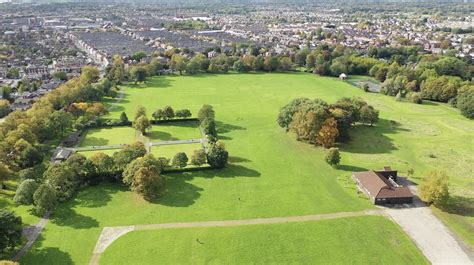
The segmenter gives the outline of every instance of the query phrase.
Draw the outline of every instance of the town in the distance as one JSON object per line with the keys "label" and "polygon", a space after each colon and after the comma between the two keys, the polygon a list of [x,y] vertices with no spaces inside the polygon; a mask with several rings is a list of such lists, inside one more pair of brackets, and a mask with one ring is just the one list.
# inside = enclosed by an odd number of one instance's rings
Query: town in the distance
{"label": "town in the distance", "polygon": [[73,264],[151,265],[156,264],[411,264],[474,265],[474,0],[429,1],[377,0],[202,0],[0,0],[0,265]]}

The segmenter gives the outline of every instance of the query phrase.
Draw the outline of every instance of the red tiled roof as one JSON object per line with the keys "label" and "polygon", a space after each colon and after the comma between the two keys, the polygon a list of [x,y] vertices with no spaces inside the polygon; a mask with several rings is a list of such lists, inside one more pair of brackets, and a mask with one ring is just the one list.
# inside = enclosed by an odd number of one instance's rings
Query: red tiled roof
{"label": "red tiled roof", "polygon": [[414,197],[410,191],[407,187],[395,186],[387,179],[381,174],[377,172],[371,171],[366,171],[362,172],[353,172],[354,177],[358,179],[359,183],[365,188],[371,197],[378,198],[399,198]]}

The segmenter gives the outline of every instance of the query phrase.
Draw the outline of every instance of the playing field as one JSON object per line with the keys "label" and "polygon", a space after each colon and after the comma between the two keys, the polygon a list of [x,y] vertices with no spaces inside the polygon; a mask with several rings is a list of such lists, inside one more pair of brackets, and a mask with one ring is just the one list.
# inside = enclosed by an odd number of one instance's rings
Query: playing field
{"label": "playing field", "polygon": [[[223,170],[175,173],[164,176],[165,187],[160,198],[150,204],[118,184],[104,184],[83,190],[71,201],[60,205],[54,216],[32,251],[21,260],[23,264],[87,264],[103,227],[129,225],[289,216],[354,211],[374,208],[366,198],[357,196],[354,185],[346,180],[355,170],[377,169],[389,164],[403,175],[410,167],[415,170],[414,182],[432,169],[447,170],[451,177],[453,200],[474,201],[472,192],[474,169],[474,123],[463,117],[455,110],[445,105],[428,104],[420,105],[396,101],[391,97],[367,93],[337,79],[305,74],[242,74],[157,77],[152,79],[145,85],[131,85],[125,88],[124,102],[108,115],[117,119],[123,110],[132,118],[138,105],[144,105],[150,113],[160,106],[169,105],[176,109],[188,108],[195,115],[203,104],[212,104],[215,109],[219,134],[230,154],[230,164]],[[304,97],[321,98],[331,103],[344,96],[360,96],[380,110],[381,121],[374,127],[359,126],[353,130],[349,144],[341,145],[342,163],[337,170],[324,163],[325,150],[297,141],[277,125],[276,118],[279,108],[295,97]],[[337,254],[329,251],[344,246],[344,251],[338,249],[342,261],[346,252],[365,251],[359,254],[362,260],[372,264],[371,256],[389,258],[394,248],[380,248],[381,231],[372,233],[374,227],[369,219],[361,218],[354,227],[356,231],[352,234],[341,225],[330,226],[336,220],[327,220],[327,231],[322,236],[327,242],[299,248],[298,254],[309,259],[317,252],[319,261],[335,259]],[[179,263],[183,259],[196,257],[188,263],[199,263],[207,258],[206,250],[190,256],[186,245],[174,249],[175,253],[162,253],[178,242],[194,243],[192,237],[199,232],[191,229],[183,232],[178,231],[162,234],[131,234],[130,242],[136,245],[142,235],[144,240],[132,250],[147,245],[154,246],[153,250],[142,253],[141,261],[151,260],[157,255],[161,263]],[[222,234],[244,231],[242,237],[233,242],[233,237],[224,237],[215,251],[216,263],[239,263],[233,256],[225,257],[229,252],[224,246],[241,251],[245,242],[252,239],[252,244],[270,242],[257,226],[254,230],[236,229],[231,232],[204,229],[204,237],[213,239]],[[471,241],[474,222],[472,203],[445,214],[445,220],[458,234]],[[295,255],[283,250],[287,243],[292,248],[299,245],[294,240],[300,236],[312,240],[310,229],[290,228],[282,225],[277,229],[283,233],[297,232],[283,244],[267,250],[274,257],[261,257],[272,263],[291,263]],[[137,262],[134,255],[120,248],[120,239],[117,246],[107,250],[105,261],[133,264]],[[403,237],[394,241],[405,253],[412,253],[413,263],[424,263],[415,247]],[[250,248],[243,258],[248,260],[258,255],[262,247]],[[388,219],[377,220],[383,226],[393,226]],[[315,231],[324,231],[323,227],[315,223]],[[133,134],[122,138],[133,141]],[[155,243],[147,240],[158,239]]]}

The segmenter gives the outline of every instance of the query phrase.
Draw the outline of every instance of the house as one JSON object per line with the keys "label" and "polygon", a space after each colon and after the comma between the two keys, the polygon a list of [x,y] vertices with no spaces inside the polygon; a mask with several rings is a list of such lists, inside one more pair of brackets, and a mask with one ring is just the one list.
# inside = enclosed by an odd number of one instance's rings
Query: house
{"label": "house", "polygon": [[359,172],[353,172],[352,177],[357,183],[359,190],[365,193],[374,204],[379,205],[392,204],[413,203],[413,195],[407,186],[405,187],[397,184],[397,171],[393,170],[389,167],[384,167],[384,170],[380,171],[372,171],[374,170]]}
{"label": "house", "polygon": [[51,157],[51,162],[56,163],[58,163],[66,161],[74,152],[73,150],[64,148],[62,147],[57,147],[57,148],[53,154],[52,159]]}
{"label": "house", "polygon": [[345,73],[341,73],[339,76],[339,79],[344,81],[345,80],[347,79],[347,75]]}

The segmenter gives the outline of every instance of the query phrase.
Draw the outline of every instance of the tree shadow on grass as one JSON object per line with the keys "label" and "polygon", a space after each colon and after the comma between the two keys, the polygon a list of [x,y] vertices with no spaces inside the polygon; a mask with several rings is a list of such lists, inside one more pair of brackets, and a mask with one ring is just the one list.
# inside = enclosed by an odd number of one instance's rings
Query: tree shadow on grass
{"label": "tree shadow on grass", "polygon": [[155,141],[164,141],[179,140],[178,138],[174,137],[169,133],[161,131],[152,131],[147,133],[146,134],[146,135],[150,140]]}
{"label": "tree shadow on grass", "polygon": [[464,196],[451,195],[448,201],[444,206],[440,207],[441,209],[442,210],[448,213],[453,214],[470,217],[474,217],[474,198],[462,197]]}
{"label": "tree shadow on grass", "polygon": [[368,169],[360,167],[349,165],[339,165],[337,168],[337,169],[345,171],[352,172],[367,171]]}
{"label": "tree shadow on grass", "polygon": [[381,119],[375,126],[357,125],[352,128],[350,132],[351,139],[346,143],[340,144],[339,147],[342,151],[353,153],[372,154],[389,153],[397,149],[392,139],[390,139],[386,134],[394,134],[403,131],[409,131],[401,126],[399,123],[395,121]]}
{"label": "tree shadow on grass", "polygon": [[200,197],[200,193],[203,189],[188,182],[193,178],[184,176],[180,173],[178,174],[169,174],[166,176],[164,176],[164,190],[161,192],[160,197],[150,202],[155,203],[167,206],[178,207],[187,207],[195,203],[196,200]]}
{"label": "tree shadow on grass", "polygon": [[108,140],[104,138],[92,137],[88,137],[86,134],[85,140],[80,144],[83,146],[104,146],[108,144]]}
{"label": "tree shadow on grass", "polygon": [[35,242],[33,246],[20,260],[21,264],[53,264],[70,265],[74,264],[71,258],[70,254],[60,250],[59,248],[53,247],[49,247],[41,248],[43,240],[44,242],[44,237],[41,233]]}
{"label": "tree shadow on grass", "polygon": [[229,156],[228,161],[230,164],[235,163],[251,162],[251,160],[245,158],[234,156]]}
{"label": "tree shadow on grass", "polygon": [[114,183],[116,184],[105,184],[92,187],[88,187],[80,191],[72,200],[59,204],[54,211],[51,217],[51,221],[57,225],[62,226],[66,226],[78,229],[86,229],[100,226],[97,220],[91,217],[76,212],[75,208],[97,208],[105,206],[112,200],[112,194],[122,191],[127,191],[125,186]]}
{"label": "tree shadow on grass", "polygon": [[223,134],[228,133],[232,131],[239,130],[246,130],[246,128],[239,126],[225,123],[220,121],[216,121],[216,126],[218,134]]}

